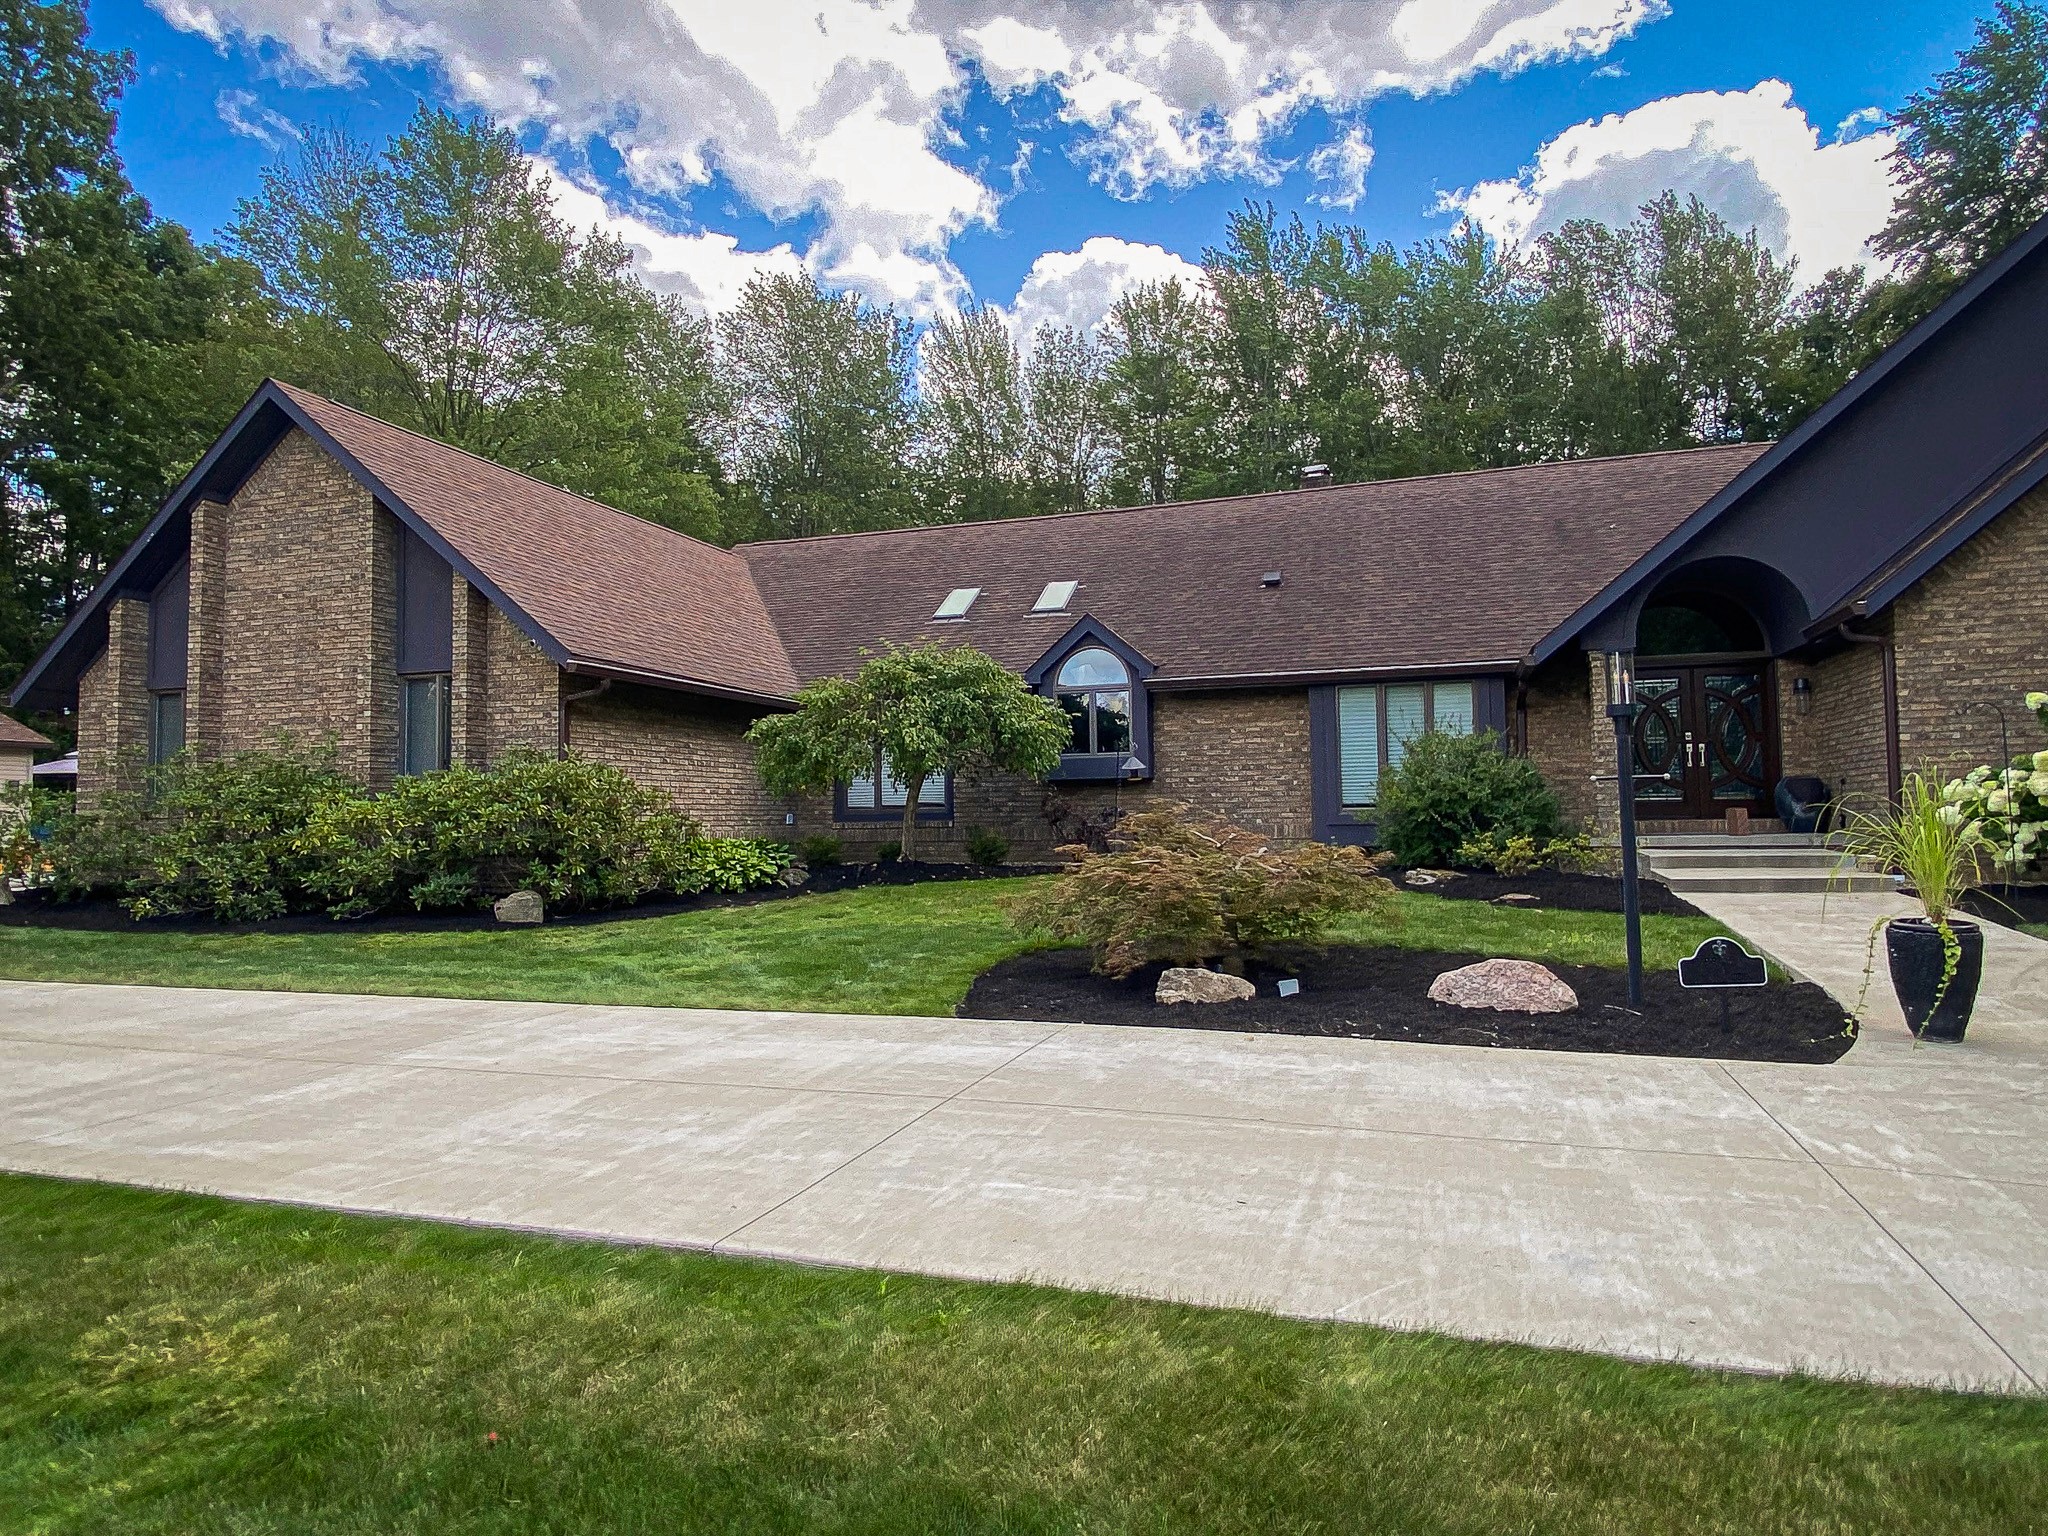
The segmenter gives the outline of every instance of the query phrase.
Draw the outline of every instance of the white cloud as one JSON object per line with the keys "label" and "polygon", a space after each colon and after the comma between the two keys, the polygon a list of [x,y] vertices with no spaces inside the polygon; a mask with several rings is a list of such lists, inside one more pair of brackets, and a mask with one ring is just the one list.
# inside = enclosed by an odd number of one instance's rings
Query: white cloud
{"label": "white cloud", "polygon": [[1159,184],[1181,185],[1216,174],[1270,178],[1283,168],[1269,157],[1269,141],[1309,107],[1344,113],[1388,91],[1425,92],[1446,89],[1482,70],[1513,71],[1544,59],[1597,55],[1665,11],[1665,0],[1312,0],[1263,5],[1210,0],[1034,0],[1028,25],[1018,20],[1019,0],[921,0],[916,14],[978,63],[998,91],[1047,86],[1066,120],[1084,129],[1083,149],[1099,179],[1116,195],[1134,197]]}
{"label": "white cloud", "polygon": [[802,272],[804,261],[785,243],[763,252],[740,251],[736,237],[716,232],[679,233],[663,229],[648,220],[613,209],[599,193],[573,181],[560,168],[545,161],[534,162],[535,173],[549,176],[557,215],[578,231],[598,229],[621,240],[633,251],[637,272],[656,290],[675,294],[697,309],[715,314],[731,307],[750,278],[768,272]]}
{"label": "white cloud", "polygon": [[[1664,10],[1666,0],[1194,0],[718,0],[195,0],[149,0],[171,23],[220,43],[257,43],[288,72],[345,84],[368,63],[431,65],[456,100],[547,138],[547,153],[572,166],[594,140],[616,149],[635,195],[683,194],[721,175],[750,206],[775,219],[814,216],[818,232],[804,259],[822,275],[925,310],[954,301],[965,289],[946,252],[956,235],[996,218],[998,191],[948,158],[971,61],[999,93],[1041,89],[1079,136],[1079,151],[1106,187],[1124,197],[1217,175],[1275,176],[1271,141],[1310,106],[1343,116],[1380,93],[1447,89],[1479,70],[1511,71],[1545,58],[1598,55]],[[1348,140],[1330,149],[1342,174],[1363,166]]]}
{"label": "white cloud", "polygon": [[1883,164],[1894,138],[1881,130],[1825,143],[1782,81],[1766,80],[1748,92],[1701,92],[1662,98],[1628,113],[1578,124],[1541,146],[1534,164],[1514,179],[1487,182],[1445,198],[1444,207],[1463,212],[1494,236],[1518,242],[1582,217],[1619,224],[1665,189],[1696,195],[1737,228],[1754,228],[1777,255],[1796,258],[1809,282],[1833,267],[1870,260],[1865,244],[1889,216],[1893,193]]}
{"label": "white cloud", "polygon": [[247,90],[229,89],[220,92],[216,100],[216,111],[222,122],[236,134],[256,140],[274,151],[281,150],[301,137],[300,128],[284,115],[263,105],[255,93]]}
{"label": "white cloud", "polygon": [[1308,169],[1321,186],[1311,199],[1326,208],[1352,210],[1364,197],[1367,175],[1374,159],[1373,147],[1362,125],[1351,125],[1342,138],[1319,147],[1308,159]]}
{"label": "white cloud", "polygon": [[1028,347],[1038,327],[1062,324],[1092,335],[1121,297],[1144,284],[1178,278],[1192,287],[1203,284],[1202,269],[1160,246],[1130,242],[1113,237],[1099,236],[1086,240],[1076,252],[1048,252],[1038,257],[1024,278],[1016,298],[1003,312],[1021,345]]}

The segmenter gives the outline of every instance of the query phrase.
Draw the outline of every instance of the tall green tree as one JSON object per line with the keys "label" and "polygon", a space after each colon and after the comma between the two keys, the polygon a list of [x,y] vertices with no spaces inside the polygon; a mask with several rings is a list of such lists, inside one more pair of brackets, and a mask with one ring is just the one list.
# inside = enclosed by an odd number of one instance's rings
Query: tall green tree
{"label": "tall green tree", "polygon": [[1897,259],[1911,276],[1965,274],[1997,253],[2048,212],[2048,38],[2048,8],[2034,0],[1999,0],[1991,16],[1978,20],[1972,45],[1928,88],[1913,95],[1890,121],[1898,140],[1889,162],[1897,192],[1892,216],[1872,245],[1880,254]]}
{"label": "tall green tree", "polygon": [[762,537],[794,537],[895,526],[915,520],[916,491],[909,463],[916,425],[911,383],[912,327],[890,307],[869,306],[853,294],[827,294],[810,274],[775,274],[754,277],[716,328],[727,405],[726,451],[735,475],[754,499],[755,531]]}
{"label": "tall green tree", "polygon": [[705,436],[717,403],[708,326],[675,301],[654,295],[634,277],[627,247],[601,232],[578,234],[555,215],[548,179],[534,176],[514,136],[491,122],[421,106],[405,130],[379,150],[332,129],[309,134],[292,157],[266,173],[259,194],[243,202],[229,237],[230,248],[255,266],[291,333],[290,373],[302,382],[413,429],[694,534],[715,538],[721,531],[717,463]]}
{"label": "tall green tree", "polygon": [[1108,494],[1113,502],[1164,502],[1207,493],[1218,481],[1218,391],[1205,365],[1215,320],[1204,300],[1176,278],[1135,289],[1117,300],[1104,326],[1107,357],[1101,389],[1101,412],[1109,459]]}
{"label": "tall green tree", "polygon": [[255,363],[248,342],[264,329],[241,309],[253,297],[243,274],[194,246],[183,227],[156,218],[130,186],[112,143],[119,95],[133,71],[127,57],[91,47],[81,0],[0,0],[0,680],[16,674],[92,586],[253,384]]}
{"label": "tall green tree", "polygon": [[1102,398],[1105,359],[1102,348],[1073,327],[1047,325],[1036,331],[1024,372],[1026,431],[1026,472],[1035,509],[1052,512],[1080,511],[1096,503],[1106,466]]}
{"label": "tall green tree", "polygon": [[1013,516],[1034,510],[1028,484],[1026,394],[1018,349],[1000,313],[985,304],[971,304],[954,314],[939,317],[927,330],[922,341],[922,384],[920,402],[928,458],[927,510],[938,521],[974,521]]}

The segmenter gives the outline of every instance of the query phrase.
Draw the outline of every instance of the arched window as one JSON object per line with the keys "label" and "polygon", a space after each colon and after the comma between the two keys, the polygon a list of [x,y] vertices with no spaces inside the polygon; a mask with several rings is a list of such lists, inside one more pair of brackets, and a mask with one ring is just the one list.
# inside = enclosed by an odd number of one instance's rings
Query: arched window
{"label": "arched window", "polygon": [[1056,699],[1069,718],[1072,732],[1069,753],[1095,756],[1128,754],[1132,747],[1132,703],[1130,671],[1114,653],[1098,645],[1076,651],[1061,664],[1055,679]]}

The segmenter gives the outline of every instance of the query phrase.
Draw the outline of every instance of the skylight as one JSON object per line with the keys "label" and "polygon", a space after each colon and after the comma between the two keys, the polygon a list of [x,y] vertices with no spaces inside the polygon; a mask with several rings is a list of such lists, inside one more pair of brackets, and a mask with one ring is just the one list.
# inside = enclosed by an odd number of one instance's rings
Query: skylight
{"label": "skylight", "polygon": [[939,619],[955,619],[964,618],[983,590],[978,587],[964,587],[951,590],[932,616]]}
{"label": "skylight", "polygon": [[1064,611],[1068,606],[1079,585],[1078,581],[1067,580],[1048,582],[1039,595],[1032,609],[1032,613],[1054,613]]}

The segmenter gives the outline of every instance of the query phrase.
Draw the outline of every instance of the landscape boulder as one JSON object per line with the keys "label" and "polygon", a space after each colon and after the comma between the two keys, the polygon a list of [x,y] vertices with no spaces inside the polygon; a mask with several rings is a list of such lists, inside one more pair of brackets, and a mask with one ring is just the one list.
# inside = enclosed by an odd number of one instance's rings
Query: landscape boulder
{"label": "landscape boulder", "polygon": [[1256,987],[1246,979],[1202,968],[1174,967],[1161,973],[1154,999],[1161,1004],[1210,1003],[1246,1000],[1256,996]]}
{"label": "landscape boulder", "polygon": [[536,925],[545,921],[545,908],[542,896],[536,891],[519,889],[494,902],[493,911],[497,923],[511,925]]}
{"label": "landscape boulder", "polygon": [[1528,1013],[1560,1013],[1576,1009],[1579,999],[1571,987],[1544,966],[1524,960],[1492,959],[1438,975],[1427,993],[1431,1000],[1469,1009],[1482,1009]]}

